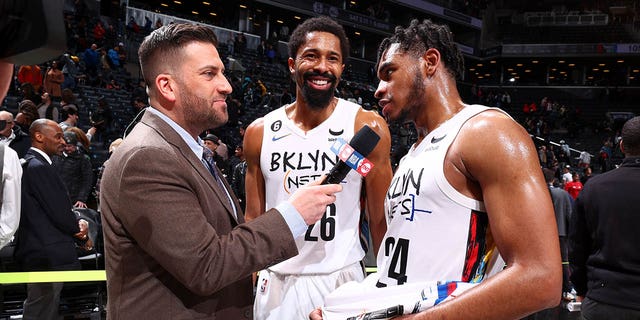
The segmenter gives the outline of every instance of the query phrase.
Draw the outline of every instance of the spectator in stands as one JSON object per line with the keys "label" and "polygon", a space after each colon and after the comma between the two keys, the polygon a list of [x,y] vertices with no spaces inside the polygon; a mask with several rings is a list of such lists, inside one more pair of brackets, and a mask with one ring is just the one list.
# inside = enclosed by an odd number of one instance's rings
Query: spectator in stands
{"label": "spectator in stands", "polygon": [[100,77],[98,81],[96,82],[104,81],[104,79],[110,78],[111,74],[111,70],[113,69],[113,64],[110,58],[107,53],[107,50],[101,47],[100,52]]}
{"label": "spectator in stands", "polygon": [[76,110],[79,110],[77,105],[75,103],[76,98],[72,90],[67,88],[62,90],[62,94],[61,98],[60,107],[62,108],[66,106],[72,106],[76,108]]}
{"label": "spectator in stands", "polygon": [[120,90],[121,88],[120,84],[115,80],[117,79],[112,79],[107,83],[105,88],[111,90]]}
{"label": "spectator in stands", "polygon": [[[103,173],[108,163],[108,157],[98,169],[98,170],[96,182],[94,189],[95,191],[96,197],[99,201],[100,195],[100,185],[102,178]],[[109,145],[108,154],[109,158],[113,153],[123,141],[123,139],[119,138],[115,140]]]}
{"label": "spectator in stands", "polygon": [[39,117],[49,119],[55,122],[59,122],[59,111],[56,104],[52,100],[51,96],[48,92],[44,92],[41,96],[42,101],[38,108]]}
{"label": "spectator in stands", "polygon": [[246,159],[245,159],[243,151],[243,145],[238,145],[235,150],[235,156],[240,160],[231,169],[231,181],[230,183],[231,187],[238,199],[242,208],[243,213],[246,207],[245,183],[245,179],[247,167]]}
{"label": "spectator in stands", "polygon": [[601,148],[599,152],[598,159],[599,164],[601,172],[603,173],[609,170],[611,165],[612,149],[612,143],[610,139],[605,139]]}
{"label": "spectator in stands", "polygon": [[559,162],[557,161],[556,152],[553,144],[549,144],[546,151],[547,167],[551,167],[553,164]]}
{"label": "spectator in stands", "polygon": [[562,172],[561,181],[563,186],[567,184],[568,182],[572,181],[571,167],[570,165],[566,165],[562,168]]}
{"label": "spectator in stands", "polygon": [[571,165],[571,160],[563,150],[559,150],[557,153],[557,157],[556,157],[558,164],[559,162],[560,167],[564,167],[566,165]]}
{"label": "spectator in stands", "polygon": [[18,71],[17,78],[19,83],[22,84],[26,83],[30,83],[35,92],[39,91],[42,84],[43,78],[41,68],[37,65],[21,65]]}
{"label": "spectator in stands", "polygon": [[276,53],[274,45],[270,44],[267,44],[266,54],[267,60],[270,63],[274,63],[276,57]]}
{"label": "spectator in stands", "polygon": [[620,146],[625,156],[620,167],[609,172],[592,177],[578,198],[570,227],[570,253],[571,278],[578,296],[578,301],[582,301],[581,312],[583,319],[597,320],[602,319],[640,319],[640,251],[638,247],[640,236],[638,229],[640,222],[640,202],[636,200],[640,184],[640,117],[634,117],[623,125]]}
{"label": "spectator in stands", "polygon": [[152,31],[152,27],[153,23],[151,19],[147,16],[144,17],[145,22],[142,28],[142,31],[146,34],[150,33]]}
{"label": "spectator in stands", "polygon": [[236,53],[234,49],[236,40],[234,37],[234,33],[232,33],[230,32],[226,41],[227,51],[227,55],[231,56]]}
{"label": "spectator in stands", "polygon": [[266,55],[267,46],[266,42],[262,37],[258,46],[256,49],[258,56],[260,59],[264,59]]}
{"label": "spectator in stands", "polygon": [[131,32],[138,33],[140,32],[140,27],[135,20],[136,19],[132,16],[127,24],[127,30]]}
{"label": "spectator in stands", "polygon": [[130,115],[131,117],[135,117],[144,109],[148,106],[147,101],[147,100],[142,97],[136,96],[134,96],[130,109]]}
{"label": "spectator in stands", "polygon": [[22,131],[20,126],[15,125],[13,116],[10,112],[6,111],[0,111],[0,127],[2,128],[0,131],[0,140],[4,143],[9,145],[17,154],[18,158],[23,158],[31,146],[31,141],[28,134]]}
{"label": "spectator in stands", "polygon": [[68,53],[65,53],[62,58],[62,60],[64,65],[62,71],[64,76],[64,80],[61,86],[62,89],[74,89],[76,86],[76,78],[78,74],[78,68],[77,63],[79,60],[78,56],[73,56]]}
{"label": "spectator in stands", "polygon": [[154,29],[154,30],[159,28],[163,26],[162,20],[159,17],[156,21],[156,22],[153,29]]}
{"label": "spectator in stands", "polygon": [[126,51],[123,42],[119,42],[117,47],[118,49],[118,57],[121,69],[122,68],[124,68],[126,61]]}
{"label": "spectator in stands", "polygon": [[138,82],[137,86],[132,90],[132,98],[134,99],[138,98],[142,99],[145,103],[148,101],[148,97],[146,93],[146,84],[145,80],[141,78]]}
{"label": "spectator in stands", "polygon": [[240,32],[236,37],[234,45],[236,55],[240,55],[241,53],[245,52],[247,43],[245,42],[247,41],[244,32]]}
{"label": "spectator in stands", "polygon": [[41,97],[39,93],[34,88],[32,84],[27,82],[28,83],[22,83],[20,86],[20,92],[22,96],[22,100],[29,100],[38,105],[41,103]]}
{"label": "spectator in stands", "polygon": [[106,31],[101,21],[98,21],[94,27],[93,32],[94,39],[98,45],[102,46],[105,43],[103,42],[105,35]]}
{"label": "spectator in stands", "polygon": [[111,109],[104,97],[100,97],[98,100],[98,104],[96,110],[90,116],[90,122],[92,126],[96,128],[96,134],[98,141],[104,141],[107,137],[110,132],[113,117]]}
{"label": "spectator in stands", "polygon": [[579,156],[579,162],[578,166],[581,168],[585,168],[590,167],[591,155],[590,153],[585,150],[586,151],[582,151]]}
{"label": "spectator in stands", "polygon": [[113,69],[117,69],[120,68],[120,62],[119,55],[118,51],[120,50],[119,46],[113,46],[115,47],[109,49],[107,54],[110,61],[110,66],[113,66]]}
{"label": "spectator in stands", "polygon": [[66,105],[62,107],[61,118],[66,119],[59,123],[59,124],[63,131],[66,131],[67,128],[76,126],[78,122],[79,116],[77,107],[75,105],[69,104],[71,105]]}
{"label": "spectator in stands", "polygon": [[70,131],[75,133],[78,140],[78,150],[83,153],[88,155],[89,154],[90,142],[91,138],[95,133],[95,127],[91,127],[88,131],[87,133],[83,132],[81,129],[76,126],[72,127],[68,127],[65,131]]}
{"label": "spectator in stands", "polygon": [[561,151],[565,154],[567,158],[570,158],[571,154],[571,151],[569,145],[564,141],[566,140],[560,140],[559,142]]}
{"label": "spectator in stands", "polygon": [[591,167],[586,167],[585,169],[584,167],[584,172],[580,180],[583,186],[586,184],[589,179],[593,176]]}
{"label": "spectator in stands", "polygon": [[215,153],[221,157],[224,161],[228,161],[229,159],[229,149],[227,144],[220,139],[218,139],[218,146],[215,151]]}
{"label": "spectator in stands", "polygon": [[100,61],[98,47],[95,43],[91,45],[91,47],[86,49],[84,53],[85,71],[86,69],[87,74],[93,77],[97,77],[98,68]]}
{"label": "spectator in stands", "polygon": [[547,163],[549,159],[547,157],[547,149],[545,145],[541,145],[538,149],[538,157],[541,167],[543,167],[543,168],[547,167]]}
{"label": "spectator in stands", "polygon": [[228,160],[228,165],[229,169],[228,172],[229,172],[228,181],[230,184],[232,181],[232,174],[237,164],[238,164],[244,160],[243,146],[239,145],[234,149],[234,153]]}
{"label": "spectator in stands", "polygon": [[415,135],[415,129],[411,123],[412,122],[404,122],[400,127],[398,131],[399,133],[399,139],[398,154],[400,157],[404,156],[413,143]]}
{"label": "spectator in stands", "polygon": [[566,183],[565,184],[565,189],[571,196],[575,201],[583,188],[582,182],[581,184],[580,179],[580,175],[576,172],[574,172],[570,175],[572,175],[572,180]]}
{"label": "spectator in stands", "polygon": [[70,200],[74,207],[79,208],[87,208],[87,200],[93,185],[93,173],[91,163],[89,157],[78,150],[78,139],[75,133],[71,131],[65,131],[63,134],[65,142],[64,149],[61,155],[54,155],[52,159],[53,163],[65,186]]}
{"label": "spectator in stands", "polygon": [[213,152],[214,161],[216,165],[220,170],[224,176],[230,176],[229,167],[227,161],[218,154],[219,150],[217,150],[220,144],[219,138],[213,134],[208,134],[203,138],[203,143],[205,147],[206,147]]}
{"label": "spectator in stands", "polygon": [[568,253],[568,240],[569,222],[571,218],[572,210],[572,200],[570,195],[564,190],[555,186],[554,183],[556,179],[555,175],[555,171],[547,168],[543,168],[543,172],[547,183],[552,200],[555,214],[558,231],[561,257],[563,264],[562,271],[563,275],[562,292],[562,297],[565,299],[572,300],[573,298],[571,294],[571,284],[569,276]]}
{"label": "spectator in stands", "polygon": [[44,78],[43,83],[44,90],[50,94],[52,98],[56,99],[60,99],[61,95],[61,90],[62,92],[61,86],[64,81],[64,76],[62,72],[59,68],[59,62],[54,60],[51,64],[51,67],[47,71]]}
{"label": "spectator in stands", "polygon": [[283,41],[287,42],[289,37],[289,27],[285,24],[283,24],[280,28],[279,32],[280,40]]}
{"label": "spectator in stands", "polygon": [[118,34],[113,25],[113,24],[109,23],[105,31],[105,41],[103,45],[110,48],[116,45],[117,41]]}
{"label": "spectator in stands", "polygon": [[293,98],[292,99],[292,95],[289,92],[288,88],[283,88],[283,90],[282,94],[280,98],[280,105],[286,105],[291,103]]}
{"label": "spectator in stands", "polygon": [[278,40],[278,35],[276,31],[273,31],[267,41],[267,44],[269,44],[273,47],[272,48],[277,46]]}
{"label": "spectator in stands", "polygon": [[15,118],[15,124],[25,133],[29,132],[29,129],[32,122],[39,118],[40,118],[37,107],[31,100],[22,100],[19,104],[18,112]]}

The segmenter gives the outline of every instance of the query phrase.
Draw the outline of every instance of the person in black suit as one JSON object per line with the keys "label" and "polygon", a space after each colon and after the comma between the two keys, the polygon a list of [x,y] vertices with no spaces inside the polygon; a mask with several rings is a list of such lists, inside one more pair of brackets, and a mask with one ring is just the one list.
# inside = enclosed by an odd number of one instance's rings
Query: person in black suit
{"label": "person in black suit", "polygon": [[[86,240],[88,225],[85,220],[77,219],[72,210],[72,205],[62,180],[52,165],[51,156],[61,153],[65,143],[60,126],[52,120],[38,119],[29,127],[32,145],[25,157],[26,163],[23,170],[22,183],[22,214],[17,234],[17,242],[15,256],[24,271],[72,270],[80,268],[75,247],[75,240]],[[24,303],[23,319],[57,319],[60,294],[63,283],[32,283],[27,285],[27,298]]]}
{"label": "person in black suit", "polygon": [[0,123],[4,123],[6,124],[0,131],[0,141],[4,141],[9,144],[9,146],[17,152],[19,158],[23,158],[30,147],[31,143],[29,136],[19,128],[21,127],[17,125],[16,126],[13,115],[7,111],[0,111]]}

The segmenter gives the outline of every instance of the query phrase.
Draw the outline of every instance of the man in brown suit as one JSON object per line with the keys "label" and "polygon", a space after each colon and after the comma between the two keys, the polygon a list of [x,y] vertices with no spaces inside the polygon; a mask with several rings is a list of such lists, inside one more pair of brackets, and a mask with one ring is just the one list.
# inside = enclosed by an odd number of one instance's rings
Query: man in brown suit
{"label": "man in brown suit", "polygon": [[304,234],[308,226],[321,218],[327,205],[335,201],[335,193],[342,189],[337,185],[313,185],[299,190],[290,199],[251,222],[245,224],[239,204],[229,186],[210,162],[201,161],[204,151],[198,133],[224,124],[228,118],[225,100],[232,90],[223,73],[224,67],[216,48],[217,41],[213,31],[205,27],[183,24],[172,24],[156,30],[145,39],[139,49],[142,72],[147,81],[151,107],[111,157],[102,180],[101,200],[104,228],[108,293],[108,319],[251,319],[252,293],[250,273],[298,254],[294,238]]}

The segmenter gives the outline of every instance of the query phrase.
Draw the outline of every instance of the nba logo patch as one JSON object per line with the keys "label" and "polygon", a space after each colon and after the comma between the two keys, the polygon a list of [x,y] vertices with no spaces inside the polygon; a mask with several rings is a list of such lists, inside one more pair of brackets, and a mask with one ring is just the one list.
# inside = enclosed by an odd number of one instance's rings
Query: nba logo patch
{"label": "nba logo patch", "polygon": [[262,282],[260,286],[260,292],[263,293],[266,291],[268,283],[268,279],[262,279]]}

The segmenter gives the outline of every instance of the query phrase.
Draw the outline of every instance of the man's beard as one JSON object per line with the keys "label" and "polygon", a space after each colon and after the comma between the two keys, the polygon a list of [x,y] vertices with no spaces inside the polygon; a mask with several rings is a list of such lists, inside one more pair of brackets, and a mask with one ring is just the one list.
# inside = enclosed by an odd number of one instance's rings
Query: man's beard
{"label": "man's beard", "polygon": [[[193,125],[204,130],[218,127],[226,123],[228,119],[222,119],[213,107],[211,102],[206,99],[197,96],[188,90],[186,90],[182,97],[183,113],[186,123]],[[186,89],[184,86],[182,89]]]}
{"label": "man's beard", "polygon": [[[336,85],[336,77],[328,73],[321,74],[316,72],[306,72],[303,76],[302,86],[301,90],[303,97],[307,104],[311,109],[320,110],[326,108],[330,104],[331,100],[334,96]],[[313,76],[321,76],[326,77],[331,84],[330,88],[327,90],[317,90],[310,87],[307,82],[307,79]]]}
{"label": "man's beard", "polygon": [[407,104],[403,107],[401,109],[397,116],[393,119],[386,118],[387,122],[392,123],[397,123],[401,125],[408,121],[414,122],[416,120],[415,118],[420,109],[424,106],[424,98],[425,94],[423,80],[424,79],[420,73],[416,71],[413,77],[414,81],[412,82],[407,101]]}

